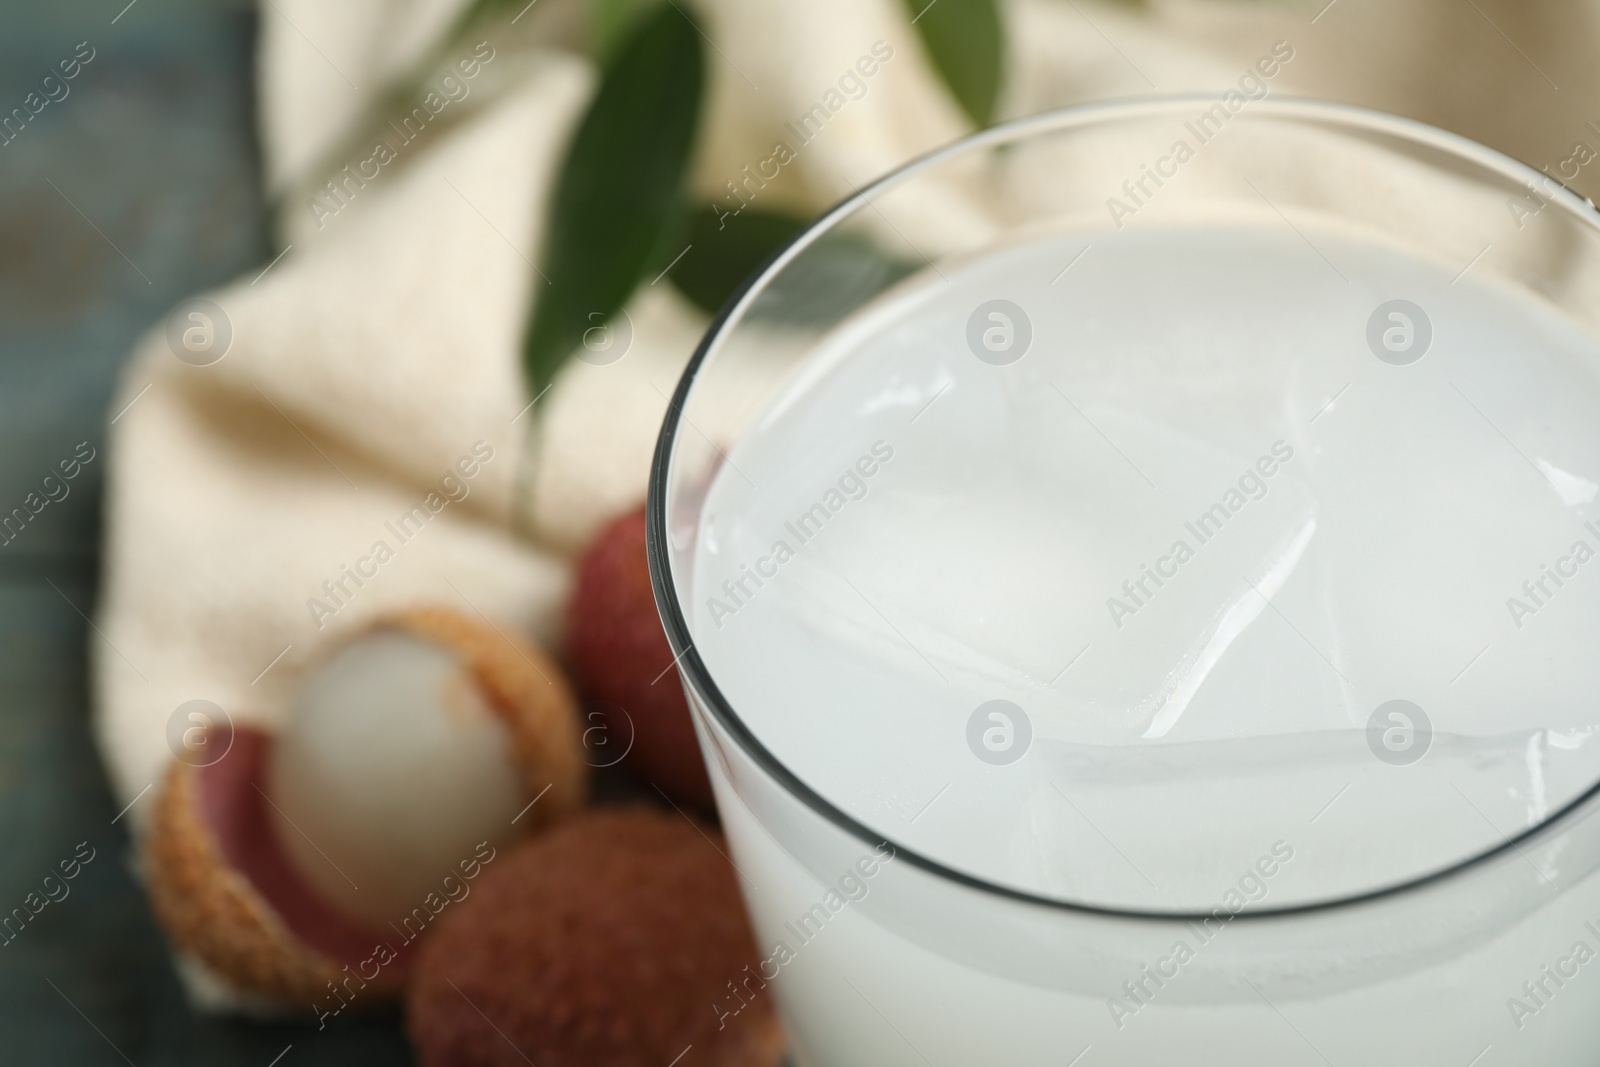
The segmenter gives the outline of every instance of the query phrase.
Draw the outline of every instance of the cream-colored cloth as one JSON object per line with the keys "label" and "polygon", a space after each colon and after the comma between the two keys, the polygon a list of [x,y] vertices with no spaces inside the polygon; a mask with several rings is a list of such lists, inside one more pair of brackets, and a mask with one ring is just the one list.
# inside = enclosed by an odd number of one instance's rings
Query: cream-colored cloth
{"label": "cream-colored cloth", "polygon": [[[655,433],[680,372],[706,322],[664,283],[645,287],[628,309],[636,335],[627,356],[608,367],[572,362],[532,413],[519,368],[520,337],[541,281],[562,265],[538,262],[552,177],[594,82],[580,0],[538,0],[467,40],[418,95],[431,129],[375,163],[371,132],[352,129],[388,81],[426,54],[464,6],[463,0],[278,0],[263,6],[259,79],[266,188],[280,200],[281,259],[206,295],[231,322],[233,344],[221,362],[197,367],[176,359],[163,322],[132,353],[113,412],[104,589],[94,656],[97,733],[120,804],[134,802],[171,759],[165,724],[180,703],[203,697],[244,721],[275,724],[325,643],[396,605],[433,600],[505,620],[556,644],[570,559],[607,519],[642,499]],[[1296,50],[1272,90],[1355,102],[1438,123],[1538,164],[1560,165],[1580,140],[1600,149],[1585,106],[1596,99],[1600,21],[1594,5],[1516,0],[1155,1],[1144,7],[1079,0],[1005,0],[1009,55],[1001,109],[1004,118],[1096,98],[1225,88],[1280,39]],[[761,195],[770,203],[813,213],[897,164],[966,132],[965,121],[925,58],[902,0],[679,0],[707,36],[711,100],[693,184],[713,200],[879,41],[892,50],[861,99],[851,101]],[[953,197],[922,205],[931,214],[983,210]],[[1594,188],[1586,169],[1571,184]]]}

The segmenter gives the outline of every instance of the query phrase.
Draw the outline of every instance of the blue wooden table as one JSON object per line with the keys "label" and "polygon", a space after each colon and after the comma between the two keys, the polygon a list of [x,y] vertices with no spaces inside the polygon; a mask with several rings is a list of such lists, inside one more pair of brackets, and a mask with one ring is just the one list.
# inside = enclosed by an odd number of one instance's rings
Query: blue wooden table
{"label": "blue wooden table", "polygon": [[[254,11],[220,0],[81,0],[71,4],[0,1],[0,116],[15,108],[86,41],[95,58],[0,151],[0,513],[9,513],[81,441],[99,450],[119,365],[137,335],[181,297],[265,263],[268,258],[252,114]],[[96,856],[70,884],[70,895],[51,905],[0,950],[0,1064],[260,1065],[411,1063],[394,1016],[354,1020],[319,1033],[312,1027],[263,1025],[197,1016],[187,1007],[166,950],[129,867],[129,844],[90,737],[85,642],[99,640],[86,624],[96,596],[102,462],[95,463],[0,552],[0,915],[11,911],[85,841]]]}

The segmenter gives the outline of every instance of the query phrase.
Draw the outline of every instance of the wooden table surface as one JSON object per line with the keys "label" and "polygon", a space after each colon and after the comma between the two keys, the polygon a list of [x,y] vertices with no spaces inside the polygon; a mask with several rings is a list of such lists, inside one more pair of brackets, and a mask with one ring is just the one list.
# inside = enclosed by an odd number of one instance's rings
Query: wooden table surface
{"label": "wooden table surface", "polygon": [[[96,51],[63,100],[49,104],[0,154],[0,513],[9,512],[81,440],[100,448],[118,368],[136,337],[180,298],[261,265],[269,259],[255,155],[252,97],[254,11],[223,0],[80,0],[72,4],[0,1],[0,114],[6,114],[83,41]],[[278,1065],[411,1063],[394,1017],[358,1020],[327,1028],[254,1024],[197,1016],[187,1007],[165,947],[129,868],[129,845],[90,737],[85,657],[97,584],[101,462],[95,464],[0,553],[0,914],[8,914],[85,840],[97,853],[69,889],[0,950],[0,1064]]]}

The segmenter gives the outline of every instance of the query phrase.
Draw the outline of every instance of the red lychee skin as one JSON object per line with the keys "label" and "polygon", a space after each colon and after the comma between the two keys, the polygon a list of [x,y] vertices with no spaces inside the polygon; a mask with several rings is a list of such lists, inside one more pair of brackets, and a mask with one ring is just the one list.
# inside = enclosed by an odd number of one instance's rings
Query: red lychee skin
{"label": "red lychee skin", "polygon": [[608,704],[624,710],[627,719],[608,715],[609,742],[626,745],[631,721],[633,745],[623,763],[674,799],[708,811],[715,810],[711,788],[673,656],[657,611],[647,563],[645,511],[642,507],[611,522],[581,560],[568,610],[566,654],[580,693],[604,713]]}
{"label": "red lychee skin", "polygon": [[446,907],[433,934],[420,945],[406,999],[406,1030],[422,1067],[666,1067],[778,1067],[786,1045],[741,900],[735,874],[714,831],[664,809],[632,807],[595,810],[509,848],[485,863],[467,895]]}

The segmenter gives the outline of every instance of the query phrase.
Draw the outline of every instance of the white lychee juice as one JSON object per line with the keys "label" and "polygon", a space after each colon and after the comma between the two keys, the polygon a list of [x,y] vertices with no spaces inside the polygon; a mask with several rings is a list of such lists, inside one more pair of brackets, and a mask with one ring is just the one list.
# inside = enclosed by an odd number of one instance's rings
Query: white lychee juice
{"label": "white lychee juice", "polygon": [[[1258,225],[1173,227],[1036,238],[920,273],[831,329],[726,455],[701,508],[685,612],[699,657],[748,736],[742,743],[702,714],[703,738],[763,958],[733,980],[718,1015],[775,995],[805,1067],[862,1065],[1588,1065],[1600,1057],[1600,847],[1572,812],[1600,778],[1600,505],[1600,344],[1555,311],[1495,279],[1368,240],[1266,218]],[[811,799],[788,806],[753,804],[749,781],[779,766]]]}

